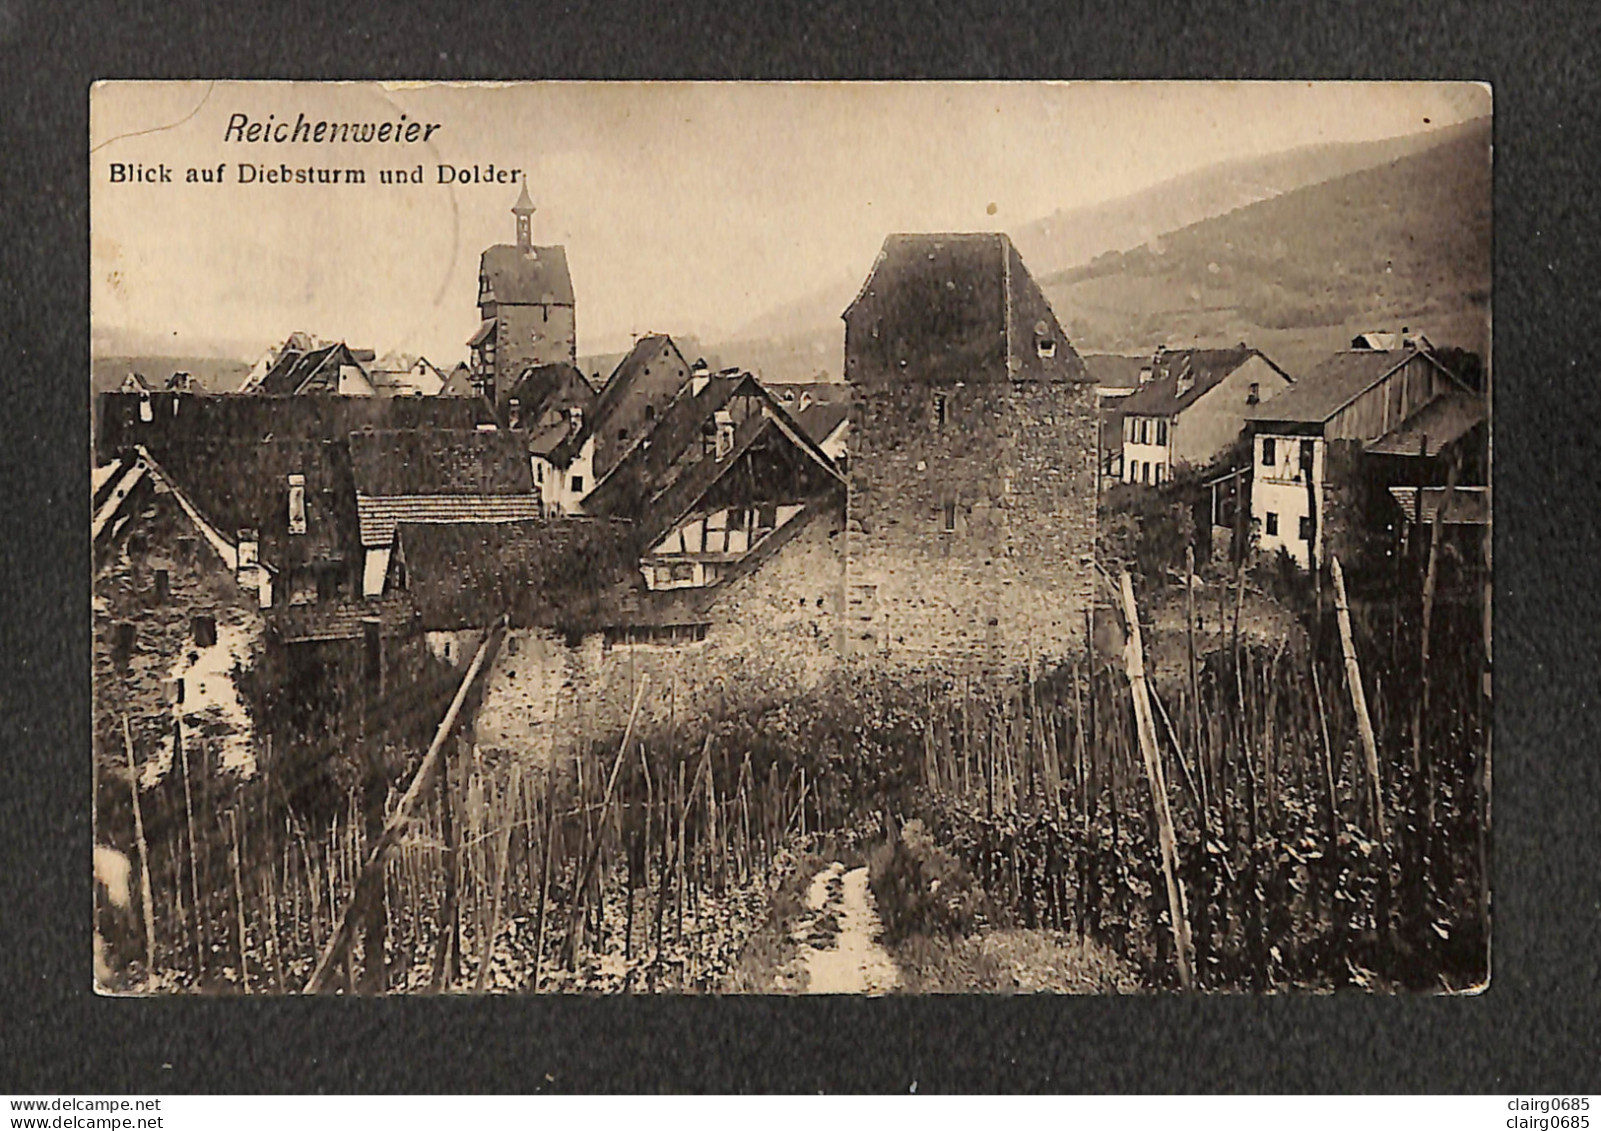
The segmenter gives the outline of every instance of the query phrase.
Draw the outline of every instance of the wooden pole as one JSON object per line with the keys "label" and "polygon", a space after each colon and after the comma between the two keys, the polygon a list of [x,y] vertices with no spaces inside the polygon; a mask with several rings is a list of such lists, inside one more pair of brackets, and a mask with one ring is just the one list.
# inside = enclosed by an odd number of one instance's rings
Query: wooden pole
{"label": "wooden pole", "polygon": [[239,968],[241,986],[246,994],[251,993],[249,981],[247,962],[247,937],[246,920],[243,905],[243,888],[241,874],[240,849],[237,816],[237,809],[230,809],[228,813],[232,840],[232,862],[236,909]]}
{"label": "wooden pole", "polygon": [[133,812],[136,845],[139,853],[142,912],[145,937],[147,984],[155,977],[155,944],[153,900],[148,848],[145,836],[139,792],[139,782],[128,717],[125,712],[121,720],[127,760]]}
{"label": "wooden pole", "polygon": [[197,982],[204,976],[204,936],[202,904],[200,899],[197,860],[198,855],[189,769],[186,746],[183,740],[181,722],[175,712],[173,722],[174,745],[178,748],[180,771],[182,775],[189,854],[191,889],[191,902],[195,927],[194,936],[196,951],[196,976]]}
{"label": "wooden pole", "polygon": [[496,876],[493,885],[492,905],[487,928],[481,941],[479,962],[474,984],[474,993],[482,993],[485,987],[495,937],[498,933],[504,890],[506,886],[513,818],[520,793],[520,763],[514,763],[506,800],[502,808],[502,830],[497,860]]}
{"label": "wooden pole", "polygon": [[398,841],[439,764],[443,747],[452,732],[470,689],[501,638],[506,622],[504,617],[486,636],[476,653],[411,783],[368,854],[368,858],[354,884],[352,893],[306,987],[307,994],[324,992],[336,961],[349,945],[359,905],[376,893],[387,854]]}
{"label": "wooden pole", "polygon": [[1335,593],[1337,618],[1349,689],[1372,790],[1372,801],[1376,834],[1381,846],[1387,842],[1382,783],[1380,778],[1375,738],[1370,719],[1351,627],[1348,602],[1341,567],[1337,557],[1331,557],[1331,570]]}
{"label": "wooden pole", "polygon": [[1139,740],[1152,795],[1159,834],[1164,875],[1181,985],[1186,991],[1193,987],[1191,940],[1182,890],[1177,874],[1176,841],[1156,741],[1144,670],[1142,640],[1131,577],[1125,570],[1121,576],[1123,606],[1128,623],[1128,641],[1125,648],[1125,663],[1133,701]]}

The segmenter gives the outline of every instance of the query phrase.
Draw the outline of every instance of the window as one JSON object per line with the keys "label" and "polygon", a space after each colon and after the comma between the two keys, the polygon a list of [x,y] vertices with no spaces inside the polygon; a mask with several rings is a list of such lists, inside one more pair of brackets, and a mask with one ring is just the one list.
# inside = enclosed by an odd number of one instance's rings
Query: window
{"label": "window", "polygon": [[947,418],[947,394],[941,392],[934,394],[933,399],[934,416],[936,427],[944,428]]}
{"label": "window", "polygon": [[304,535],[307,531],[305,476],[301,474],[290,474],[288,478],[288,533],[292,535]]}
{"label": "window", "polygon": [[1159,485],[1163,482],[1164,465],[1160,464],[1156,464],[1154,468],[1153,478],[1155,485]]}
{"label": "window", "polygon": [[1275,512],[1267,512],[1265,518],[1265,533],[1270,536],[1277,536],[1279,531],[1279,515]]}
{"label": "window", "polygon": [[1262,466],[1267,467],[1274,466],[1276,461],[1276,442],[1274,437],[1264,437],[1262,443]]}
{"label": "window", "polygon": [[1301,516],[1299,520],[1299,536],[1301,540],[1310,542],[1313,538],[1314,528],[1311,516]]}
{"label": "window", "polygon": [[1139,442],[1147,445],[1150,441],[1150,420],[1142,417],[1139,422]]}
{"label": "window", "polygon": [[1255,405],[1260,402],[1259,389],[1259,383],[1253,381],[1249,386],[1248,396],[1245,402],[1249,405]]}
{"label": "window", "polygon": [[520,638],[514,635],[507,637],[507,647],[509,656],[515,656],[519,654],[520,648]]}
{"label": "window", "polygon": [[648,422],[655,420],[655,409],[653,405],[646,404],[644,411],[644,419]]}
{"label": "window", "polygon": [[570,477],[570,490],[575,493],[582,493],[584,489],[584,477],[580,475],[574,475]]}
{"label": "window", "polygon": [[154,582],[155,602],[159,604],[165,602],[170,595],[170,572],[166,569],[156,569],[154,573]]}
{"label": "window", "polygon": [[734,436],[735,432],[734,425],[730,423],[719,423],[717,427],[716,444],[716,458],[720,460],[726,457],[732,452],[734,445]]}
{"label": "window", "polygon": [[1149,461],[1145,461],[1142,466],[1143,478],[1143,483],[1149,485],[1152,481],[1152,463]]}
{"label": "window", "polygon": [[717,448],[717,429],[715,423],[707,420],[701,427],[702,443],[702,455],[715,455]]}
{"label": "window", "polygon": [[1164,419],[1158,419],[1156,426],[1156,443],[1160,446],[1164,446],[1167,444],[1168,432],[1168,421]]}
{"label": "window", "polygon": [[627,429],[618,429],[618,442],[621,443],[626,442],[628,435]]}
{"label": "window", "polygon": [[956,528],[956,502],[948,501],[943,504],[942,527],[945,532],[954,532]]}
{"label": "window", "polygon": [[196,614],[192,619],[191,627],[193,640],[196,647],[204,648],[214,646],[217,641],[216,621],[214,615],[204,614]]}
{"label": "window", "polygon": [[1053,339],[1043,338],[1037,341],[1037,352],[1039,357],[1043,359],[1054,358],[1056,351],[1056,344]]}

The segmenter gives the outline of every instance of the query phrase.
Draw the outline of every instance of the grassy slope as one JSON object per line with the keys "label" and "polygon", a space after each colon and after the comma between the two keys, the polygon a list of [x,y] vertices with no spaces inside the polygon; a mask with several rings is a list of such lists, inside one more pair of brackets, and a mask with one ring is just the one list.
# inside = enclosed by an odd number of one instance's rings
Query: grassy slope
{"label": "grassy slope", "polygon": [[1132,251],[1104,256],[1087,266],[1048,277],[1042,283],[1070,337],[1081,350],[1143,353],[1157,344],[1220,344],[1243,340],[1260,346],[1293,373],[1318,354],[1343,347],[1357,330],[1406,325],[1425,330],[1437,343],[1486,350],[1490,275],[1490,176],[1487,124],[1446,144],[1383,166],[1282,195],[1188,227]]}

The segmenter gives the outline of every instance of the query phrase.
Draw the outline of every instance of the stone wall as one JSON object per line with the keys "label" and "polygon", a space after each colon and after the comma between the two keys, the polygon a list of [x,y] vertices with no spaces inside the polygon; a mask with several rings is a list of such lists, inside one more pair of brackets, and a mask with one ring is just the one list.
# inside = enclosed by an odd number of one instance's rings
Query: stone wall
{"label": "stone wall", "polygon": [[1092,590],[1095,495],[1096,412],[1093,386],[1087,383],[978,381],[941,387],[910,383],[858,388],[852,430],[849,572],[850,643],[857,655],[896,667],[945,668],[977,662],[997,666],[1068,655],[1082,645],[1083,618]]}
{"label": "stone wall", "polygon": [[[840,623],[844,603],[844,513],[837,510],[814,515],[792,540],[750,574],[728,583],[703,614],[703,639],[693,640],[698,630],[684,626],[677,642],[629,642],[616,632],[589,634],[574,642],[546,629],[512,629],[494,660],[473,725],[473,740],[480,748],[509,750],[542,763],[623,729],[640,682],[647,683],[638,726],[642,733],[671,724],[691,726],[725,706],[793,697],[817,684],[840,662]],[[452,634],[454,661],[465,667],[477,642],[477,634]],[[430,633],[430,647],[439,648],[445,638]]]}

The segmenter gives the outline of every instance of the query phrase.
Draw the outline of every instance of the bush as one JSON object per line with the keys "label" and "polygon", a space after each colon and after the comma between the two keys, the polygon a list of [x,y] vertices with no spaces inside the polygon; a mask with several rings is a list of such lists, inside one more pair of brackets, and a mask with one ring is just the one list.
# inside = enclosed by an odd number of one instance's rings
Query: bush
{"label": "bush", "polygon": [[889,840],[874,851],[869,862],[869,882],[877,902],[886,940],[892,944],[913,935],[941,935],[952,938],[967,933],[983,921],[984,894],[960,861],[937,845],[920,820],[913,819],[896,833],[892,821]]}

